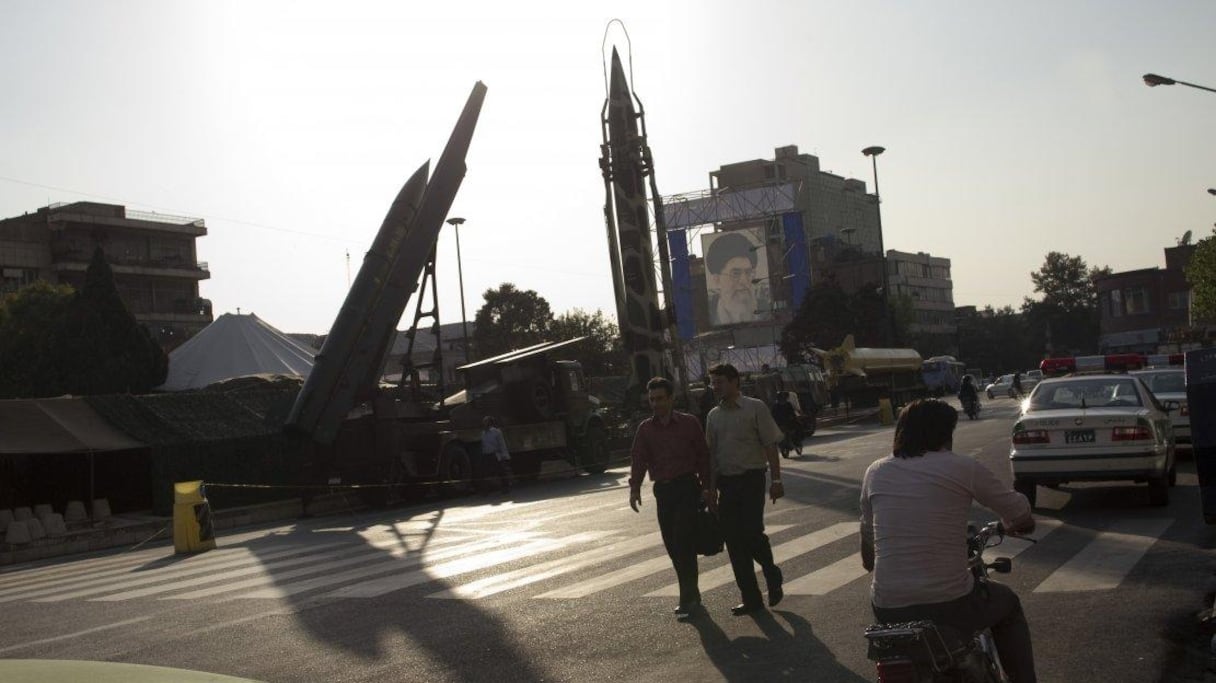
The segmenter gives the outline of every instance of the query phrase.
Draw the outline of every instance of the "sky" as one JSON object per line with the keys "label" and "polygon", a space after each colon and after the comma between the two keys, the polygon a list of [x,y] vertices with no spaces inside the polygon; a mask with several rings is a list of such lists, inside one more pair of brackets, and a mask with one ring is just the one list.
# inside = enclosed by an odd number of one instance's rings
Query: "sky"
{"label": "sky", "polygon": [[[1147,88],[1140,77],[1147,71],[1216,88],[1216,3],[1205,0],[1024,2],[1016,3],[778,0],[675,2],[316,2],[128,0],[0,0],[0,217],[18,215],[55,202],[98,201],[205,219],[208,231],[197,246],[212,275],[200,285],[216,313],[252,312],[285,332],[326,333],[392,200],[408,176],[427,159],[436,160],[475,81],[489,87],[452,215],[465,217],[460,242],[467,315],[472,320],[486,290],[507,282],[543,295],[554,310],[615,311],[602,209],[605,195],[598,166],[607,22],[619,17],[631,38],[634,89],[644,106],[661,195],[705,189],[709,172],[726,163],[772,157],[774,148],[792,144],[819,157],[822,170],[871,182],[867,145],[887,148],[878,161],[885,247],[951,258],[955,305],[1017,306],[1034,291],[1030,275],[1054,249],[1118,271],[1165,266],[1162,251],[1190,229],[1197,239],[1211,234],[1216,207],[1216,93],[1179,86]],[[454,234],[445,226],[438,248],[440,308],[444,323],[461,319]],[[627,52],[625,34],[614,26],[607,39]]]}

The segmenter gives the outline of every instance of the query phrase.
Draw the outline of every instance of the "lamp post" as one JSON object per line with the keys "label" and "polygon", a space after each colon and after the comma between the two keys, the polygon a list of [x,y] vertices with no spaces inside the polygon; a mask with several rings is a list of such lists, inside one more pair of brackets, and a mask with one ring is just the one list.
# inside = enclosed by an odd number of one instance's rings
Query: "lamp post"
{"label": "lamp post", "polygon": [[869,146],[862,150],[863,155],[870,157],[872,161],[872,165],[874,181],[874,193],[876,201],[877,220],[882,278],[883,331],[885,342],[888,347],[892,346],[892,333],[889,306],[889,283],[887,263],[884,244],[881,216],[881,203],[876,162],[877,156],[885,152],[885,148],[880,146]]}
{"label": "lamp post", "polygon": [[1150,87],[1155,87],[1161,85],[1173,85],[1177,84],[1216,93],[1216,89],[1200,85],[1178,80],[1156,74],[1148,73],[1142,77],[1146,85]]}
{"label": "lamp post", "polygon": [[455,228],[457,258],[458,268],[458,277],[460,293],[462,323],[462,327],[465,361],[466,364],[472,360],[470,352],[470,342],[468,334],[462,271],[461,253],[459,235],[459,228],[466,220],[461,217],[450,217],[446,222]]}

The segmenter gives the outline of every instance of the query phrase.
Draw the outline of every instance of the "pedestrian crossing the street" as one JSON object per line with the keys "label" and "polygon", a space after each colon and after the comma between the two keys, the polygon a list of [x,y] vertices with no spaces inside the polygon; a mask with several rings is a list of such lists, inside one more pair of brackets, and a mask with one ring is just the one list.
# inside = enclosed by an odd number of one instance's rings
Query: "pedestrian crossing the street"
{"label": "pedestrian crossing the street", "polygon": [[[525,532],[466,529],[421,543],[387,533],[352,540],[352,534],[334,533],[310,542],[265,543],[224,548],[192,556],[172,557],[161,549],[0,573],[0,603],[124,602],[138,600],[185,601],[273,601],[303,596],[325,600],[367,600],[422,586],[426,598],[438,600],[481,600],[504,595],[547,601],[589,599],[619,588],[645,599],[678,597],[679,591],[658,531],[637,535],[631,528],[552,533],[539,526]],[[1036,566],[1034,583],[1020,584],[1017,572],[1004,579],[1025,596],[1115,590],[1174,523],[1172,518],[1115,519],[1099,529],[1072,527],[1056,519],[1040,518],[1034,538],[1060,541],[1043,550],[1026,540],[1010,537],[988,557],[1022,557]],[[786,596],[828,596],[845,589],[860,593],[869,577],[861,565],[857,522],[850,520],[824,526],[804,524],[768,524],[775,560],[784,568]],[[700,561],[699,585],[702,591],[733,590],[734,576],[725,552]],[[1060,528],[1072,531],[1055,540]]]}

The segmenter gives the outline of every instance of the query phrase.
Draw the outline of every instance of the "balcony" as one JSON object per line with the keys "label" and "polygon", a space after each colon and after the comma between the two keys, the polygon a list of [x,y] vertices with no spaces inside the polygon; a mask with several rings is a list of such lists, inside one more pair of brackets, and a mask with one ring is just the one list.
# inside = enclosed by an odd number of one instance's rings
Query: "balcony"
{"label": "balcony", "polygon": [[[186,277],[197,279],[206,279],[210,277],[208,262],[193,262],[174,255],[155,258],[138,256],[118,256],[107,254],[106,259],[115,273],[129,274]],[[66,245],[53,245],[51,249],[53,268],[61,272],[81,272],[86,271],[93,252]]]}

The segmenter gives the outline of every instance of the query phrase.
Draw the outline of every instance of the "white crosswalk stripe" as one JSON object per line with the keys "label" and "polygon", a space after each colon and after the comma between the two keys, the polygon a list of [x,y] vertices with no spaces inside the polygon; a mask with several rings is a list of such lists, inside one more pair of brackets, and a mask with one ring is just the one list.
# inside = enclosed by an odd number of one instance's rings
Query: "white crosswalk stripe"
{"label": "white crosswalk stripe", "polygon": [[[225,548],[167,563],[164,550],[128,557],[105,557],[83,562],[80,567],[39,573],[36,568],[0,576],[0,601],[62,602],[79,599],[102,602],[118,602],[149,598],[164,600],[278,600],[305,593],[324,600],[375,598],[412,587],[433,584],[428,599],[477,600],[541,585],[534,599],[565,600],[585,598],[649,578],[647,597],[678,597],[679,591],[658,531],[632,537],[626,529],[595,530],[554,537],[539,530],[503,533],[492,528],[460,528],[424,542],[421,538],[379,533],[364,537],[365,544],[351,543],[351,535],[319,536],[320,543],[260,547],[256,552],[246,547]],[[988,552],[988,559],[1026,555],[1033,562],[1062,562],[1032,592],[1045,594],[1116,589],[1173,522],[1172,518],[1132,518],[1114,521],[1073,554],[1060,560],[1056,551],[1034,554],[1031,542],[1011,536]],[[859,524],[850,520],[819,528],[798,529],[800,535],[773,546],[774,558],[786,573],[785,592],[791,596],[827,596],[867,576],[855,551],[842,558],[837,541],[856,540]],[[699,586],[703,592],[732,585],[735,577],[724,555],[701,561],[712,568],[700,573]],[[1065,526],[1059,519],[1040,518],[1034,537],[1039,540]],[[768,525],[771,535],[796,527],[788,525]],[[799,575],[800,567],[816,568]]]}
{"label": "white crosswalk stripe", "polygon": [[330,598],[372,598],[412,586],[506,563],[518,559],[562,548],[567,545],[578,544],[598,540],[604,536],[605,532],[586,532],[559,539],[539,539],[519,546],[430,566],[422,569],[345,587],[324,596]]}
{"label": "white crosswalk stripe", "polygon": [[1153,544],[1173,523],[1174,519],[1154,518],[1129,518],[1117,520],[1035,588],[1035,593],[1108,590],[1116,588]]}

